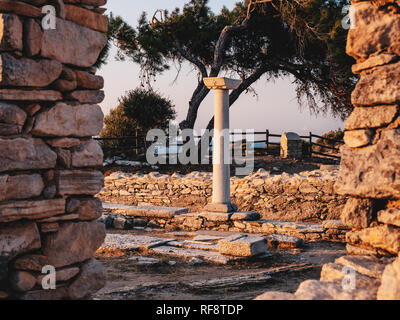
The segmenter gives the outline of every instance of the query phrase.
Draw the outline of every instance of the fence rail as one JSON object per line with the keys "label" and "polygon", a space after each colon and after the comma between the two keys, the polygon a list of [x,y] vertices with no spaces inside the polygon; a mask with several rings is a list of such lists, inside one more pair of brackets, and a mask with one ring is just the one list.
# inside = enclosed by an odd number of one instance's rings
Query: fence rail
{"label": "fence rail", "polygon": [[[336,146],[344,144],[343,140],[338,140],[317,135],[311,132],[306,136],[299,136],[305,144],[305,147],[303,151],[304,156],[312,158],[315,155],[331,158],[338,160],[341,160],[339,155],[340,149]],[[124,153],[125,151],[134,152],[138,155],[149,146],[150,142],[146,141],[146,135],[142,134],[139,134],[134,136],[118,137],[108,137],[94,138],[102,144],[102,147],[105,152],[111,151]],[[274,155],[280,154],[280,142],[272,142],[270,138],[281,138],[282,134],[272,134],[268,129],[263,132],[254,132],[254,136],[264,135],[265,139],[250,141],[255,144],[266,144],[262,147],[254,146],[255,152]],[[166,135],[167,144],[166,147],[168,152],[171,147],[176,147],[178,149],[183,146],[183,143],[177,141],[170,143],[170,135]],[[327,145],[316,142],[313,141],[317,139],[328,142],[333,145]],[[233,138],[231,145],[233,149],[239,141]],[[237,135],[243,136],[243,133],[231,132],[230,135],[234,137]],[[211,138],[209,146],[209,152],[211,157],[212,151]],[[242,146],[246,147],[246,140],[242,139]],[[201,139],[203,136],[194,136],[195,139]],[[323,152],[326,150],[331,150],[331,153]],[[319,150],[315,150],[315,146],[319,148]]]}

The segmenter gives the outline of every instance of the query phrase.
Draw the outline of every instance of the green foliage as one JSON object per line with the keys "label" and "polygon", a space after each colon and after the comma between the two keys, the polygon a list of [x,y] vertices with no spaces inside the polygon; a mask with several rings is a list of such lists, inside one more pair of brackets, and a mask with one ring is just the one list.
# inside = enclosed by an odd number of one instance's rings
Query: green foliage
{"label": "green foliage", "polygon": [[[326,133],[322,135],[324,138],[332,139],[333,140],[317,139],[317,141],[315,141],[319,144],[328,146],[336,148],[338,148],[343,144],[331,140],[343,141],[344,135],[344,130],[340,129],[336,129],[338,130],[333,130]],[[321,152],[333,152],[333,150],[327,148],[316,146],[315,147],[316,151]]]}
{"label": "green foliage", "polygon": [[100,137],[121,137],[134,136],[138,133],[146,135],[148,130],[155,128],[162,129],[167,129],[170,121],[175,119],[176,114],[171,101],[163,97],[154,91],[141,89],[136,89],[130,91],[120,99],[120,103],[118,107],[111,110],[104,120],[104,128],[101,133]]}
{"label": "green foliage", "polygon": [[[141,89],[136,89],[130,91],[120,99],[120,104],[107,115],[104,120],[104,128],[100,134],[100,138],[122,138],[124,139],[102,141],[102,147],[106,150],[116,148],[119,150],[136,145],[136,139],[140,147],[144,146],[145,137],[149,129],[157,128],[164,130],[168,128],[169,122],[175,118],[175,111],[171,101],[163,97],[154,91]],[[139,139],[131,138],[140,135]]]}
{"label": "green foliage", "polygon": [[120,101],[123,106],[125,115],[129,118],[135,120],[137,129],[142,132],[146,132],[151,129],[155,128],[162,129],[167,129],[170,121],[175,119],[176,115],[173,104],[170,100],[163,97],[159,94],[151,90],[147,90],[139,88],[134,90],[129,91],[126,96],[122,97]]}
{"label": "green foliage", "polygon": [[[191,100],[201,93],[202,77],[214,75],[217,53],[221,49],[221,68],[216,70],[244,80],[251,78],[256,70],[261,72],[238,94],[251,90],[250,86],[263,75],[269,80],[291,76],[296,87],[298,102],[316,113],[330,111],[344,119],[351,109],[350,95],[357,79],[351,72],[352,59],[345,54],[347,30],[341,28],[342,10],[343,6],[349,4],[349,0],[277,0],[252,7],[251,16],[247,16],[249,0],[238,2],[234,9],[230,10],[224,7],[219,14],[214,14],[208,6],[208,0],[189,0],[182,10],[178,8],[171,12],[163,11],[148,22],[148,18],[144,12],[136,28],[132,28],[120,17],[110,16],[110,28],[114,42],[118,48],[118,59],[129,59],[140,65],[143,84],[150,86],[153,78],[167,70],[174,64],[179,66],[187,60],[197,69],[200,87],[195,90]],[[231,27],[244,26],[229,35],[223,47],[219,47],[221,35]]]}
{"label": "green foliage", "polygon": [[104,118],[104,127],[100,134],[100,138],[115,138],[131,136],[135,136],[137,129],[136,121],[126,116],[124,110],[124,105],[120,104],[119,106],[111,110],[109,114]]}

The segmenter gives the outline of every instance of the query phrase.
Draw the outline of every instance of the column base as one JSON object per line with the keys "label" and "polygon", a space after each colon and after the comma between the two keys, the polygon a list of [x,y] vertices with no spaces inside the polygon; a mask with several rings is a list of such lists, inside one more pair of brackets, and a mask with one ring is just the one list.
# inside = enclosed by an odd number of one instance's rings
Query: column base
{"label": "column base", "polygon": [[219,204],[209,203],[211,204],[207,204],[204,208],[204,211],[209,212],[216,212],[229,213],[237,211],[237,206],[233,204],[229,203],[230,204]]}

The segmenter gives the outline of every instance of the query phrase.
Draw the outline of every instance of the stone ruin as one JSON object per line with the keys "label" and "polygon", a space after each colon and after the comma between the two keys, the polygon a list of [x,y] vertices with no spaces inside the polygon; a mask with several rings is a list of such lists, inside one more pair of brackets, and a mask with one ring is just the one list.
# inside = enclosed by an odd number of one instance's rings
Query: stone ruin
{"label": "stone ruin", "polygon": [[[95,75],[96,70],[93,66],[106,43],[107,21],[102,7],[107,0],[38,0],[10,1],[0,0],[0,45],[1,67],[0,92],[0,248],[0,299],[12,298],[27,299],[81,299],[89,296],[105,284],[104,268],[92,256],[105,238],[104,225],[96,222],[102,211],[101,201],[93,197],[102,189],[103,175],[98,169],[102,164],[102,149],[90,138],[99,133],[102,126],[103,115],[98,105],[104,98],[102,78]],[[347,52],[357,60],[352,72],[362,75],[352,97],[355,109],[346,123],[345,145],[342,150],[342,162],[336,192],[349,198],[342,214],[343,224],[353,229],[346,234],[348,255],[322,267],[321,281],[311,280],[303,282],[295,294],[275,292],[264,293],[259,299],[400,299],[400,179],[400,115],[398,103],[400,98],[398,67],[400,63],[400,14],[395,1],[354,1],[357,27],[349,31]],[[53,266],[57,272],[57,290],[43,290],[42,283],[46,275],[42,273],[44,266]],[[43,20],[42,7],[49,4],[56,8],[56,29],[41,28]],[[343,267],[352,267],[356,276],[354,289],[344,289],[343,282],[346,278]]]}
{"label": "stone ruin", "polygon": [[[0,298],[39,299],[79,299],[87,297],[105,285],[105,272],[101,264],[92,258],[95,251],[103,242],[105,235],[104,225],[96,222],[102,211],[101,201],[93,197],[103,187],[103,174],[98,170],[102,163],[103,154],[100,146],[90,138],[99,133],[103,124],[103,113],[98,105],[104,98],[102,77],[95,75],[97,69],[93,67],[107,42],[106,34],[108,23],[103,6],[107,0],[41,0],[7,1],[1,0],[0,5],[0,51],[1,67],[0,92]],[[53,266],[56,270],[57,290],[43,290],[42,282]],[[46,266],[51,266],[43,275],[42,268]],[[56,16],[51,13],[54,8]]]}
{"label": "stone ruin", "polygon": [[[357,63],[353,67],[353,73],[362,75],[352,95],[354,110],[345,124],[345,145],[341,150],[342,158],[339,176],[335,189],[338,194],[350,197],[346,204],[341,217],[343,223],[353,229],[346,234],[347,256],[339,258],[335,262],[322,266],[321,281],[310,280],[302,283],[295,294],[268,292],[258,299],[400,299],[400,200],[400,111],[399,107],[400,95],[400,13],[398,4],[395,0],[375,1],[357,1],[352,1],[355,11],[355,28],[348,31],[347,53],[356,59]],[[342,283],[346,281],[346,275],[342,267],[351,267],[355,272],[355,288],[343,288]]]}

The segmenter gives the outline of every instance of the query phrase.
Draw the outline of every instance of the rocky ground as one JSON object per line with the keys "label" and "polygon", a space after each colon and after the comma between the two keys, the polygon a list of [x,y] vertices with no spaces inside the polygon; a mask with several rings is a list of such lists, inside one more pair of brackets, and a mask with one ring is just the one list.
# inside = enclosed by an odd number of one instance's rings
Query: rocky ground
{"label": "rocky ground", "polygon": [[[207,299],[217,300],[230,299],[239,299],[243,300],[252,299],[267,291],[280,291],[293,293],[302,281],[310,279],[319,279],[323,264],[330,262],[345,254],[345,245],[340,243],[315,242],[307,243],[301,248],[280,250],[271,248],[269,254],[256,258],[232,261],[227,264],[216,264],[192,257],[183,258],[156,254],[150,250],[105,250],[100,249],[97,253],[97,258],[105,265],[107,272],[107,285],[95,295],[94,299],[111,300],[119,299],[128,300],[143,300],[150,299],[154,300],[171,299],[175,300],[190,299],[200,300]],[[154,231],[150,232],[142,230],[126,231],[112,231],[113,234],[128,234],[142,236],[149,236],[168,239],[173,235]],[[178,238],[182,240],[193,238],[194,233],[181,233]],[[210,235],[207,231],[200,231],[195,234]]]}

